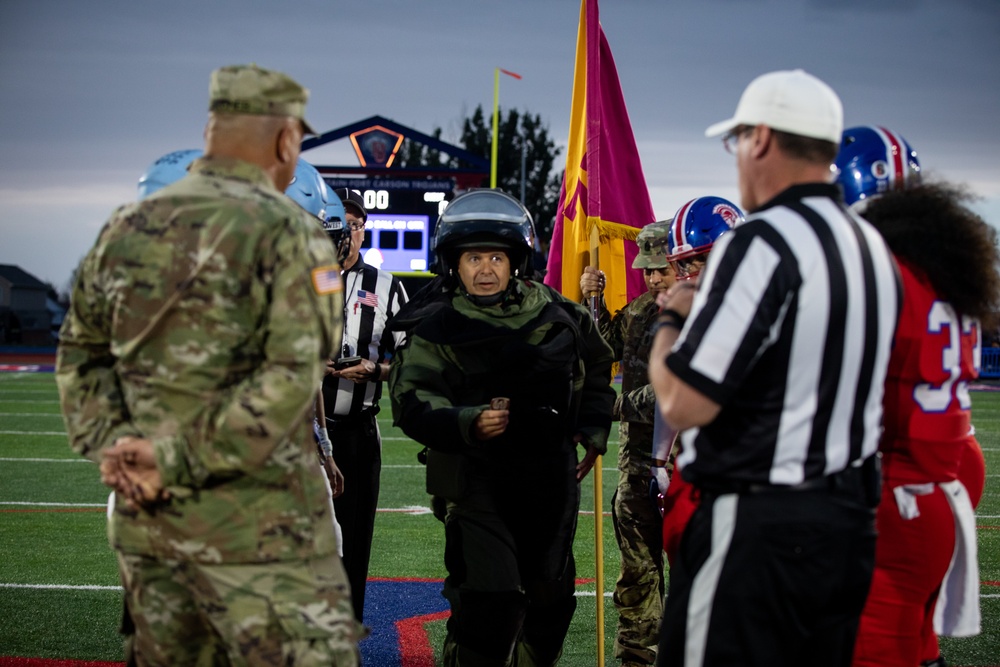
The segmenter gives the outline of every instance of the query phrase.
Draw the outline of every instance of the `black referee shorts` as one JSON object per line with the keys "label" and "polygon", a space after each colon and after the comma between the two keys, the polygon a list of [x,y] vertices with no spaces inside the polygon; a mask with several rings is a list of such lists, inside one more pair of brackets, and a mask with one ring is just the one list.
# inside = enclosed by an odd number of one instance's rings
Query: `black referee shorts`
{"label": "black referee shorts", "polygon": [[679,557],[671,569],[657,664],[666,667],[710,667],[742,665],[813,667],[849,666],[860,616],[870,584],[874,563],[875,543],[874,512],[860,495],[823,489],[735,494],[702,493],[700,506],[690,520],[681,543]]}

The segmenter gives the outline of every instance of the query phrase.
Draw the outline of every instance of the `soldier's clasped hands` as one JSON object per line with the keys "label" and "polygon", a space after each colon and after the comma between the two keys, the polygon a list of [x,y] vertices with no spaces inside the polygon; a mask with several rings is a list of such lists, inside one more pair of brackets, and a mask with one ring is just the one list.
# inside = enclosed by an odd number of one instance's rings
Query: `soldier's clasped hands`
{"label": "soldier's clasped hands", "polygon": [[157,467],[155,453],[151,440],[130,436],[125,436],[117,439],[111,448],[104,450],[100,468],[102,482],[124,496],[129,507],[148,506],[168,499],[171,495],[163,487],[161,474]]}

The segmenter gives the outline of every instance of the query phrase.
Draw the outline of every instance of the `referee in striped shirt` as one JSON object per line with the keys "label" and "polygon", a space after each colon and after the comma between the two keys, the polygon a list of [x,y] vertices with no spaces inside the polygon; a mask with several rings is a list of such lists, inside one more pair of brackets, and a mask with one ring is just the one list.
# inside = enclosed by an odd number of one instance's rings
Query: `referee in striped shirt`
{"label": "referee in striped shirt", "polygon": [[683,476],[700,491],[701,502],[684,532],[677,561],[672,568],[662,630],[658,665],[691,667],[729,665],[849,665],[859,618],[871,580],[875,546],[874,509],[879,497],[877,459],[884,377],[901,297],[894,261],[876,230],[846,210],[830,173],[842,133],[842,104],[834,91],[810,74],[797,70],[768,73],[754,80],[743,93],[733,118],[708,128],[706,136],[720,135],[736,157],[740,191],[747,220],[716,242],[698,286],[678,283],[665,297],[651,356],[650,374],[665,420],[682,434],[682,452],[677,460]]}
{"label": "referee in striped shirt", "polygon": [[[383,382],[388,376],[389,356],[397,341],[391,336],[382,337],[387,320],[399,311],[408,298],[400,280],[388,272],[366,264],[359,255],[365,236],[367,214],[361,192],[343,188],[334,190],[344,204],[347,223],[351,230],[350,251],[344,263],[344,330],[340,360],[331,360],[322,387],[324,407],[334,460],[344,479],[344,492],[334,499],[335,512],[342,531],[344,567],[350,581],[352,602],[357,620],[363,620],[364,598],[379,491],[381,462],[381,439],[376,419]],[[353,356],[355,363],[344,366]]]}

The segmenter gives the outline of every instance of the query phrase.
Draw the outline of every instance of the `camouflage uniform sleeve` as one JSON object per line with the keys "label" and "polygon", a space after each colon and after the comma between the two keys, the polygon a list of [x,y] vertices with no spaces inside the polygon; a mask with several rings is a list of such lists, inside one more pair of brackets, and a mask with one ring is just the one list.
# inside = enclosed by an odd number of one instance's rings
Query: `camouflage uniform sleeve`
{"label": "camouflage uniform sleeve", "polygon": [[640,387],[622,393],[615,402],[614,415],[617,420],[627,422],[653,424],[655,405],[655,395],[651,384],[646,384]]}
{"label": "camouflage uniform sleeve", "polygon": [[397,351],[390,368],[389,385],[394,422],[405,434],[424,446],[442,451],[458,452],[472,444],[471,428],[473,421],[487,406],[466,406],[460,404],[460,397],[456,396],[454,390],[462,385],[461,378],[456,376],[460,371],[443,347],[434,345],[419,337],[410,335],[406,346]]}
{"label": "camouflage uniform sleeve", "polygon": [[139,435],[139,431],[130,422],[122,390],[115,369],[115,359],[112,353],[110,335],[111,305],[102,298],[107,292],[100,283],[99,270],[102,241],[111,223],[102,232],[97,243],[79,266],[69,309],[60,331],[60,341],[57,349],[56,378],[60,396],[60,401],[70,445],[76,451],[94,462],[100,462],[100,451],[112,445],[117,438],[126,435]]}
{"label": "camouflage uniform sleeve", "polygon": [[[337,263],[332,246],[316,223],[293,220],[289,226],[276,224],[270,247],[261,250],[262,264],[259,274],[268,284],[269,302],[261,325],[264,329],[264,358],[254,372],[228,390],[228,394],[194,423],[189,431],[155,441],[158,463],[166,486],[201,486],[207,479],[245,474],[263,466],[277,447],[306,419],[320,385],[325,362],[342,333],[343,296]],[[323,267],[335,281],[328,290],[318,289],[314,284],[314,271]]]}
{"label": "camouflage uniform sleeve", "polygon": [[607,450],[607,443],[611,426],[611,414],[616,395],[611,385],[611,370],[614,358],[612,349],[601,335],[588,313],[583,313],[581,320],[581,359],[584,366],[584,381],[581,398],[577,432],[582,435],[584,444],[592,444],[603,455]]}

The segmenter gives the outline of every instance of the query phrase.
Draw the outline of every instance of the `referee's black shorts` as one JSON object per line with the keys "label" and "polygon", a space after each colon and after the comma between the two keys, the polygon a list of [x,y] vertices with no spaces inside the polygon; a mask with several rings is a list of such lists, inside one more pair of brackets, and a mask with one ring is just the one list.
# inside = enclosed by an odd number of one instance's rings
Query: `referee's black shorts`
{"label": "referee's black shorts", "polygon": [[817,489],[813,490],[733,493],[702,492],[700,506],[691,518],[680,545],[680,553],[671,569],[658,658],[660,667],[710,667],[739,665],[832,667],[850,665],[859,619],[871,581],[875,550],[874,511],[861,493]]}

